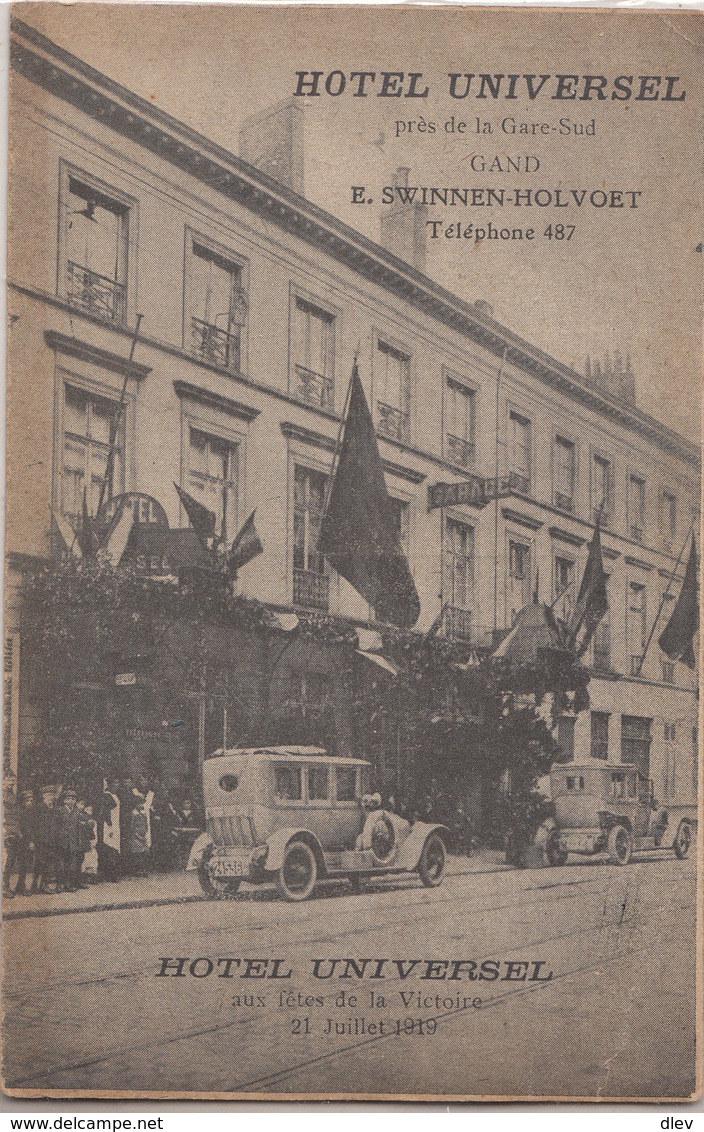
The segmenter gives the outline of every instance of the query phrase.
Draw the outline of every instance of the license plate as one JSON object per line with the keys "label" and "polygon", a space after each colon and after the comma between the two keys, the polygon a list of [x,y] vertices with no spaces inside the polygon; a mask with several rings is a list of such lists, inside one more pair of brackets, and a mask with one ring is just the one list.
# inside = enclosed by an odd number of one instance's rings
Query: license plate
{"label": "license plate", "polygon": [[211,875],[218,877],[241,876],[244,874],[243,863],[242,859],[235,859],[224,858],[211,861],[210,868]]}

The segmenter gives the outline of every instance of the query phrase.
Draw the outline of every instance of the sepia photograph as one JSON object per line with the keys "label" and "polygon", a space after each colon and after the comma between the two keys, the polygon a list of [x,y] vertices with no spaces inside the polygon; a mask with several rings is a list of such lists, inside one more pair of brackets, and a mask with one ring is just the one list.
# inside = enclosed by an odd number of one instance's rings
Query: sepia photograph
{"label": "sepia photograph", "polygon": [[3,783],[3,1090],[13,1098],[691,1101],[702,1093],[699,690],[704,40],[702,12],[665,10],[16,2],[10,23]]}

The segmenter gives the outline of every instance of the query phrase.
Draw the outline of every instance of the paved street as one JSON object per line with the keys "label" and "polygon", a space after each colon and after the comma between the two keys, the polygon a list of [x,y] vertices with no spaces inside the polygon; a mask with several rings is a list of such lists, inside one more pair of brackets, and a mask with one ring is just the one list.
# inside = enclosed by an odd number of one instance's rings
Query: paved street
{"label": "paved street", "polygon": [[[693,1089],[695,862],[643,855],[624,868],[576,861],[563,868],[448,876],[440,889],[426,890],[413,877],[381,882],[354,895],[344,886],[330,886],[306,904],[285,904],[268,891],[224,904],[202,901],[11,920],[5,926],[6,997],[5,1082],[13,1090],[185,1090],[281,1094],[413,1094],[621,1096],[687,1096]],[[182,977],[156,978],[162,957],[189,957]],[[338,964],[331,978],[313,978],[313,959],[320,959],[319,974],[328,974],[331,958],[355,960],[357,970]],[[462,959],[486,963],[484,980],[471,980]],[[240,976],[289,972],[290,979]]]}

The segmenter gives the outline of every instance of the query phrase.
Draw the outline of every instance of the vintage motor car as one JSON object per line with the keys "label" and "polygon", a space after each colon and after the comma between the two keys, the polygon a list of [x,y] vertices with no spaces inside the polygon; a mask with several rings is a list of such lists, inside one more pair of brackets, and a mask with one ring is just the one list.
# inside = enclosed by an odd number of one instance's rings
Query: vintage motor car
{"label": "vintage motor car", "polygon": [[243,880],[253,884],[274,882],[282,899],[299,902],[309,897],[319,879],[347,878],[357,887],[361,878],[393,873],[416,872],[425,886],[434,887],[441,883],[445,871],[447,830],[444,826],[408,821],[381,807],[379,794],[368,794],[370,766],[362,759],[328,756],[323,749],[312,747],[276,747],[272,748],[219,750],[203,763],[203,784],[207,831],[195,844],[187,867],[197,869],[202,888],[210,897],[225,899],[234,896]]}
{"label": "vintage motor car", "polygon": [[594,760],[581,763],[554,764],[550,771],[551,789],[555,812],[555,825],[548,834],[544,850],[551,865],[563,865],[569,853],[592,855],[607,852],[613,865],[626,865],[635,850],[672,850],[680,860],[688,856],[696,831],[696,805],[678,803],[667,807],[659,806],[653,796],[653,781],[641,775],[635,765],[616,765]]}

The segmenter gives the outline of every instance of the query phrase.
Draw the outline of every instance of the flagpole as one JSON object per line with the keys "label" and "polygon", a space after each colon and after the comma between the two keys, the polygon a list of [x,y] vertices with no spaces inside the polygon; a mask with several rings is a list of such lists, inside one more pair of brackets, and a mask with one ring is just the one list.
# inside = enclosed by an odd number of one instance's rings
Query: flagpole
{"label": "flagpole", "polygon": [[637,670],[634,675],[639,676],[641,672],[647,652],[653,637],[661,612],[668,597],[678,568],[682,559],[685,549],[694,531],[694,524],[692,524],[679,553],[678,557],[669,579],[667,588],[663,595],[651,629],[642,654],[640,658]]}
{"label": "flagpole", "polygon": [[358,356],[358,351],[355,351],[353,365],[349,382],[342,414],[337,434],[330,475],[328,481],[322,519],[324,519],[327,512],[331,492],[344,429],[351,396],[353,377],[357,368]]}
{"label": "flagpole", "polygon": [[143,314],[137,314],[135,327],[131,343],[129,355],[125,369],[124,379],[117,410],[112,419],[109,438],[109,447],[105,473],[101,484],[96,515],[100,512],[114,467],[114,460],[118,430],[125,406],[127,385],[130,375],[132,363]]}

